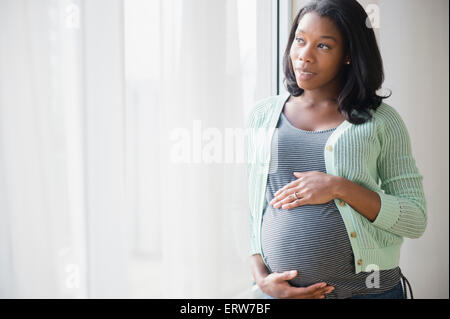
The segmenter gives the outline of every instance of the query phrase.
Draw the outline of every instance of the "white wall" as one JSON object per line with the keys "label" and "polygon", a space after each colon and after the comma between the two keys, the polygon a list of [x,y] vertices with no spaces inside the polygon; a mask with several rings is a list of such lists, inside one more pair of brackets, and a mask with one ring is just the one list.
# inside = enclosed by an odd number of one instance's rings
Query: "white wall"
{"label": "white wall", "polygon": [[449,32],[448,9],[448,1],[444,0],[427,1],[421,0],[380,0],[380,32],[381,52],[384,60],[386,80],[383,87],[393,90],[392,97],[384,101],[399,111],[407,126],[410,134],[413,152],[419,169],[424,178],[424,184],[429,218],[427,230],[421,238],[414,240],[406,239],[402,251],[400,266],[411,284],[416,298],[448,298],[449,281],[448,274],[448,249],[449,201],[448,190],[448,167],[449,161],[448,142],[449,123],[448,58],[449,54],[448,43]]}

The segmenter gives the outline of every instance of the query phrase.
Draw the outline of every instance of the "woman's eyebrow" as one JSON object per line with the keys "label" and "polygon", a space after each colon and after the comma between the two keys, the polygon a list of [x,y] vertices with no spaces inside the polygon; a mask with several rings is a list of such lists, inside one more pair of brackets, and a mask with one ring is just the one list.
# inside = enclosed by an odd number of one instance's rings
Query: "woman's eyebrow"
{"label": "woman's eyebrow", "polygon": [[[324,35],[320,36],[320,38],[329,39],[333,40],[333,41],[337,42],[337,39],[335,37],[328,35]],[[300,29],[298,29],[295,34],[295,35],[299,35],[300,33],[304,33],[304,30]]]}

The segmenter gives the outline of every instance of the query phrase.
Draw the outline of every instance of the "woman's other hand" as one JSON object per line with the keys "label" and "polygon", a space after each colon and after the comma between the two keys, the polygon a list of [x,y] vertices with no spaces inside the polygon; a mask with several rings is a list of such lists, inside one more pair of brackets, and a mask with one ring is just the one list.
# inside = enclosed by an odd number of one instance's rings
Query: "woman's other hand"
{"label": "woman's other hand", "polygon": [[322,299],[326,297],[324,296],[334,290],[335,287],[329,286],[325,283],[319,283],[306,287],[294,287],[290,285],[288,281],[296,277],[298,272],[294,270],[292,271],[288,271],[281,273],[272,273],[266,276],[259,284],[260,289],[266,294],[273,297],[283,299]]}

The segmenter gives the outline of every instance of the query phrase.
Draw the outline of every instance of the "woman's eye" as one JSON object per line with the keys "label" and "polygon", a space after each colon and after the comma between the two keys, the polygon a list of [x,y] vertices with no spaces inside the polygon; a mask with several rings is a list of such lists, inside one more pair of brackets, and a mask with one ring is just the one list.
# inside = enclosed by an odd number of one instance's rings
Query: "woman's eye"
{"label": "woman's eye", "polygon": [[[327,45],[322,43],[318,45],[318,47],[323,48],[327,50],[328,50],[332,49]],[[301,38],[296,38],[295,40],[300,44],[304,42],[305,41]]]}
{"label": "woman's eye", "polygon": [[318,47],[322,46],[322,48],[326,48],[328,50],[331,48],[327,45],[322,43],[318,45],[320,46]]}

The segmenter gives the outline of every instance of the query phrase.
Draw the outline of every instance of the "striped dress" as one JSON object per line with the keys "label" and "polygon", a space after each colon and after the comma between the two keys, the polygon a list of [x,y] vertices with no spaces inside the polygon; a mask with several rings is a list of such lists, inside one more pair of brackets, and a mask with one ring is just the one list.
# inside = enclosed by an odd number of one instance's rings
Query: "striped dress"
{"label": "striped dress", "polygon": [[[401,274],[399,267],[379,271],[379,276],[373,273],[362,273],[355,274],[354,257],[351,246],[344,223],[335,202],[332,200],[327,203],[316,205],[304,205],[288,210],[268,205],[263,213],[262,230],[261,236],[264,261],[270,272],[283,272],[289,270],[298,270],[298,276],[289,282],[292,286],[305,287],[320,282],[326,282],[336,288],[325,298],[345,298],[365,294],[378,294],[392,289],[400,282]],[[271,161],[266,190],[266,200],[270,203],[275,192],[290,182],[297,179],[292,172],[320,171],[326,173],[323,149],[328,138],[335,129],[319,131],[305,131],[293,126],[282,112],[277,125],[276,133],[272,141],[272,153],[277,152],[277,161]]]}

